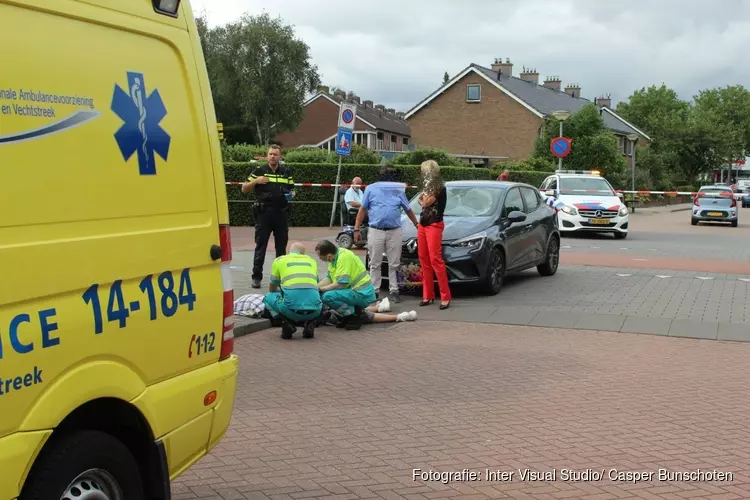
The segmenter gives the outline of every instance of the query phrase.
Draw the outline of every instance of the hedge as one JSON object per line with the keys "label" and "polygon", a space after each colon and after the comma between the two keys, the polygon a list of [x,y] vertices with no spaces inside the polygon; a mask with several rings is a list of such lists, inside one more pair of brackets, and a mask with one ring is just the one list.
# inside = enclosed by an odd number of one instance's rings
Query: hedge
{"label": "hedge", "polygon": [[[294,226],[310,226],[327,227],[330,221],[333,193],[333,188],[307,187],[309,188],[296,188],[296,197],[292,202],[290,224]],[[227,185],[227,194],[229,202],[230,223],[234,226],[243,226],[254,225],[252,213],[253,193],[243,194],[239,186]],[[336,183],[337,164],[303,164],[285,163],[293,168],[295,183]],[[495,180],[499,173],[485,169],[470,167],[441,167],[441,173],[446,181],[475,179],[480,180]],[[365,184],[375,182],[380,168],[379,165],[363,165],[343,164],[341,174],[341,183],[348,184],[355,177],[360,177]],[[242,182],[247,169],[262,163],[225,163],[225,179],[230,182]],[[538,187],[549,174],[542,172],[511,172],[510,180],[516,182],[524,182]],[[401,180],[409,185],[419,185],[419,166],[397,166],[401,174]],[[407,195],[409,199],[417,194],[417,189],[407,189]],[[335,225],[340,225],[339,209],[336,213]],[[338,200],[344,195],[342,191]]]}

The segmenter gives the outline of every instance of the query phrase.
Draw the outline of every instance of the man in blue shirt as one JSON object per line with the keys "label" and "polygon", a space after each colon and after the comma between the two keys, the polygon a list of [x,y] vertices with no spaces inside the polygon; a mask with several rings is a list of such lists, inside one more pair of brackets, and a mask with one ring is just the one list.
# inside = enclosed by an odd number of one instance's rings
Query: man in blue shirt
{"label": "man in blue shirt", "polygon": [[399,268],[402,249],[402,231],[401,212],[402,208],[415,227],[419,224],[417,219],[407,200],[405,192],[405,184],[398,182],[398,174],[394,167],[388,163],[381,167],[378,182],[369,185],[364,194],[354,227],[356,242],[360,237],[359,229],[365,217],[369,218],[369,226],[367,240],[370,259],[370,273],[375,289],[379,290],[382,281],[381,268],[383,253],[388,259],[390,300],[396,303],[400,302],[397,274]]}

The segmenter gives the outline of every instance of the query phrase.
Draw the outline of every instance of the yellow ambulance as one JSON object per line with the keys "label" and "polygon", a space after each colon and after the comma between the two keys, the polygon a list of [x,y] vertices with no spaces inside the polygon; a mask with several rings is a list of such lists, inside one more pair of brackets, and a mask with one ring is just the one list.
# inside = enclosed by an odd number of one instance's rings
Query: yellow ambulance
{"label": "yellow ambulance", "polygon": [[233,295],[229,266],[232,257],[225,183],[213,102],[195,21],[188,2],[175,0],[0,0],[0,375],[0,500],[108,499],[113,500],[169,499],[170,481],[211,450],[226,432],[232,415],[238,368],[232,324]]}

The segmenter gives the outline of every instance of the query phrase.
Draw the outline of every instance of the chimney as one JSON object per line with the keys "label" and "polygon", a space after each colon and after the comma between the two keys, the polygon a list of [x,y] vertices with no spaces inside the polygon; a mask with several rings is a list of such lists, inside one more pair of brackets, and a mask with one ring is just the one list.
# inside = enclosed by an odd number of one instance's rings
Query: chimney
{"label": "chimney", "polygon": [[320,93],[325,94],[329,94],[329,90],[330,90],[328,86],[320,86],[317,88],[317,92]]}
{"label": "chimney", "polygon": [[376,109],[382,112],[385,112],[385,107],[386,106],[379,104],[375,106],[375,110]]}
{"label": "chimney", "polygon": [[344,91],[340,90],[336,90],[334,93],[334,96],[339,97],[344,100],[346,99],[346,94]]}
{"label": "chimney", "polygon": [[397,112],[396,115],[399,119],[403,120],[405,115],[405,113],[403,112]]}
{"label": "chimney", "polygon": [[565,88],[565,93],[575,98],[580,98],[580,86],[576,84],[568,84]]}
{"label": "chimney", "polygon": [[394,108],[387,108],[387,113],[394,115],[395,115],[396,112]]}
{"label": "chimney", "polygon": [[361,101],[359,96],[354,95],[352,96],[351,97],[350,102],[355,104],[359,105]]}
{"label": "chimney", "polygon": [[595,104],[600,107],[606,107],[611,109],[611,94],[606,94],[606,95],[599,97],[598,96],[595,100]]}
{"label": "chimney", "polygon": [[373,106],[373,101],[369,100],[365,100],[364,102],[363,100],[363,105],[367,108],[372,108]]}
{"label": "chimney", "polygon": [[496,58],[493,63],[491,67],[492,71],[497,72],[502,75],[508,77],[512,76],[513,65],[508,57],[503,64],[502,58]]}
{"label": "chimney", "polygon": [[562,90],[561,89],[561,80],[560,78],[556,76],[552,76],[545,79],[543,86],[550,89],[558,91]]}
{"label": "chimney", "polygon": [[534,85],[538,85],[539,81],[539,73],[534,69],[524,67],[522,73],[520,74],[520,78],[526,81],[533,83]]}

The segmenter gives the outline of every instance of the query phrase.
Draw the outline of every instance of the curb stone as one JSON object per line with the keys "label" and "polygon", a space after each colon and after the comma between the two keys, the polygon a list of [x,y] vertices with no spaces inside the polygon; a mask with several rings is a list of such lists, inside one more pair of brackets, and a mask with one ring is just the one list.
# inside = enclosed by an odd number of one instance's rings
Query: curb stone
{"label": "curb stone", "polygon": [[262,331],[271,327],[270,321],[266,319],[257,319],[234,315],[233,319],[235,323],[234,333],[236,338],[241,337]]}

